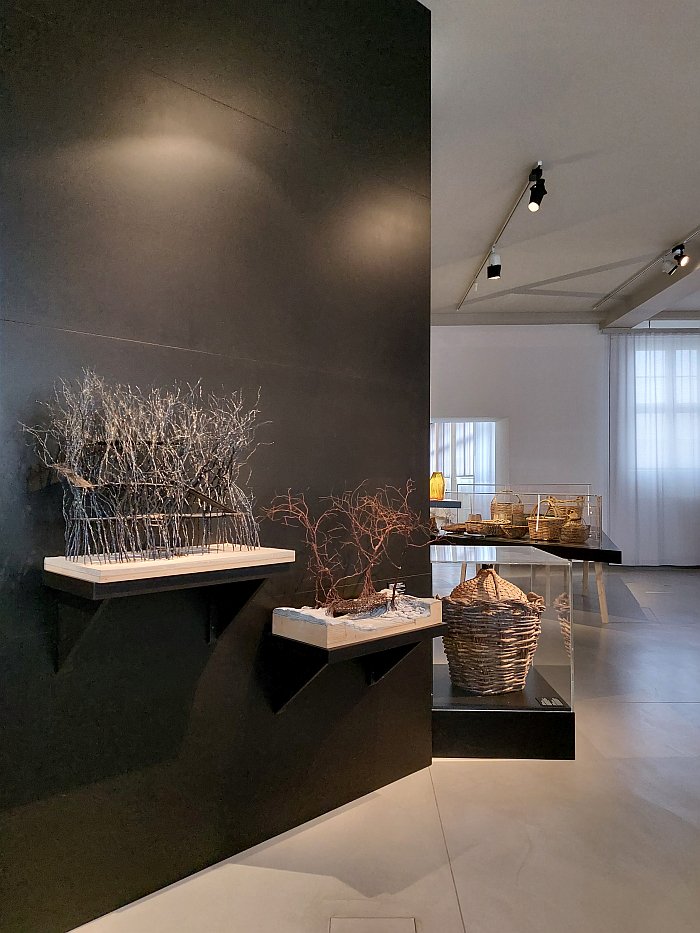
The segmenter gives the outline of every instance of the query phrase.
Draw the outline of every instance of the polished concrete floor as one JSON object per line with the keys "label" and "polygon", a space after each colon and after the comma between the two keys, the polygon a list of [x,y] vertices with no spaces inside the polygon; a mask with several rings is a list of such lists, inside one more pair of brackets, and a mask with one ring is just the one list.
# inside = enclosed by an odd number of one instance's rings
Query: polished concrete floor
{"label": "polished concrete floor", "polygon": [[86,933],[420,933],[699,933],[700,921],[700,570],[634,570],[611,571],[608,589],[612,622],[603,629],[597,616],[594,596],[578,598],[574,631],[576,664],[577,760],[573,762],[445,760],[322,818],[84,927]]}

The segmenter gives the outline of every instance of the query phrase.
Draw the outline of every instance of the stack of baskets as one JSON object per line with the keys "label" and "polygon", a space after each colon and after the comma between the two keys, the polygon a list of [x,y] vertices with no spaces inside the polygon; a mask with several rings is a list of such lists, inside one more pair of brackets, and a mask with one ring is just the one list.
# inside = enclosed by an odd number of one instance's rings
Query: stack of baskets
{"label": "stack of baskets", "polygon": [[563,497],[550,496],[546,500],[553,513],[556,517],[565,519],[561,530],[560,539],[562,543],[571,544],[584,544],[590,535],[590,526],[583,523],[582,519],[585,500],[585,496]]}
{"label": "stack of baskets", "polygon": [[500,577],[493,568],[481,570],[474,578],[459,585],[442,602],[442,619],[448,626],[448,632],[443,638],[451,679],[454,685],[479,695],[503,694],[523,689],[537,645],[541,627],[540,620],[545,607],[543,599],[535,594],[526,594],[517,587]]}

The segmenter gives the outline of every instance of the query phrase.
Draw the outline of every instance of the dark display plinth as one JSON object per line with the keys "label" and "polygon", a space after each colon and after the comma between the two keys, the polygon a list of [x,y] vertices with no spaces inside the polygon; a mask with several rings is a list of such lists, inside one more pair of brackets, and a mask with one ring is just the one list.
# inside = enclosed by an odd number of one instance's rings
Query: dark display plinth
{"label": "dark display plinth", "polygon": [[537,670],[531,668],[524,690],[497,696],[475,696],[451,685],[447,664],[433,664],[433,757],[486,758],[572,759],[575,755],[575,713],[566,701]]}

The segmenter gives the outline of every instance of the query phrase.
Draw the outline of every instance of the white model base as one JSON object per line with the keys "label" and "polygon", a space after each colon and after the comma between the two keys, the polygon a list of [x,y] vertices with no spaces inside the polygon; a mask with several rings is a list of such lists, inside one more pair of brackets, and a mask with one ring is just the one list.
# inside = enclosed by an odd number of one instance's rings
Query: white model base
{"label": "white model base", "polygon": [[91,562],[87,557],[73,560],[62,557],[45,557],[44,562],[45,571],[95,583],[109,583],[238,569],[253,568],[268,565],[295,562],[295,552],[290,550],[264,547],[258,547],[249,549],[234,545],[225,545],[206,553],[195,553],[164,559],[138,559],[131,561],[108,561],[105,556],[101,562],[94,555]]}
{"label": "white model base", "polygon": [[414,631],[440,624],[442,620],[442,602],[436,599],[404,597],[424,609],[425,613],[409,620],[404,616],[388,611],[381,615],[369,617],[340,616],[335,618],[327,614],[324,609],[297,609],[284,607],[273,610],[272,633],[322,648],[332,648],[354,643],[372,640],[406,632]]}

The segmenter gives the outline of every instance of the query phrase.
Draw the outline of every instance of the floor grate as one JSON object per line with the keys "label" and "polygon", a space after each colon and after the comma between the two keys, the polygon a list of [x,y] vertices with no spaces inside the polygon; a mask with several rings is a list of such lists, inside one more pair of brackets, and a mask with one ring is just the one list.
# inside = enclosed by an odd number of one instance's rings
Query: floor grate
{"label": "floor grate", "polygon": [[335,917],[330,920],[329,933],[416,933],[415,918],[379,918],[375,917],[355,918],[341,918]]}

